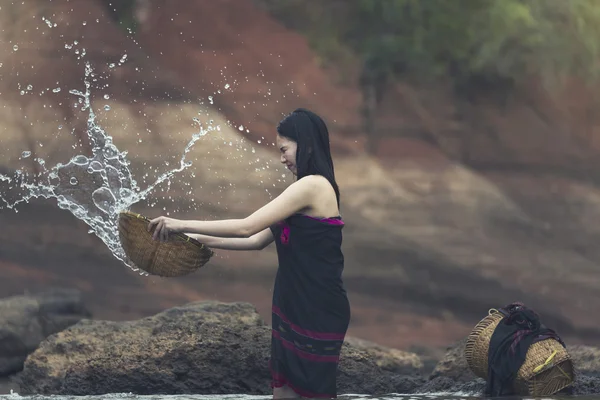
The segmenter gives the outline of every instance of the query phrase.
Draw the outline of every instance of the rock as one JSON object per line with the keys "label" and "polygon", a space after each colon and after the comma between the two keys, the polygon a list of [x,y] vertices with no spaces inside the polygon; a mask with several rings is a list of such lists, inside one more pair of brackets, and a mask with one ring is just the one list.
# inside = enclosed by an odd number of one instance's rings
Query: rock
{"label": "rock", "polygon": [[[270,346],[270,328],[260,317],[253,306],[246,303],[197,302],[170,309],[148,318],[129,322],[84,321],[47,339],[27,360],[19,379],[22,394],[93,395],[97,394],[127,392],[138,394],[260,394],[271,393],[268,365]],[[385,348],[364,342],[356,344],[352,340],[343,347],[338,384],[340,393],[381,393],[413,391],[425,381],[418,375],[420,362],[411,355],[397,350],[386,354]],[[402,371],[405,375],[399,375],[396,371]]]}
{"label": "rock", "polygon": [[423,365],[421,374],[429,376],[433,372],[436,367],[446,354],[448,347],[446,346],[436,346],[416,345],[412,345],[407,348],[407,352],[408,351],[417,355]]}
{"label": "rock", "polygon": [[80,292],[76,290],[62,290],[56,289],[33,295],[17,296],[0,300],[0,376],[6,376],[22,370],[24,362],[28,355],[36,349],[42,340],[49,336],[77,323],[80,319],[91,316],[84,306]]}
{"label": "rock", "polygon": [[448,377],[442,376],[438,376],[429,379],[425,384],[418,388],[417,393],[436,393],[445,392],[451,388],[456,384],[456,381]]}
{"label": "rock", "polygon": [[457,381],[446,376],[439,376],[429,380],[429,381],[417,389],[417,393],[424,394],[442,394],[449,395],[472,396],[482,396],[485,390],[486,381],[478,377],[468,382]]}
{"label": "rock", "polygon": [[466,342],[466,338],[458,342],[448,348],[446,353],[442,359],[438,363],[430,375],[430,379],[441,377],[446,377],[458,382],[471,382],[477,378],[467,365],[464,353]]}
{"label": "rock", "polygon": [[600,376],[600,349],[596,347],[581,345],[574,345],[572,346],[568,346],[568,351],[572,358],[578,372],[594,376]]}
{"label": "rock", "polygon": [[600,377],[596,376],[592,376],[584,374],[579,374],[571,388],[568,389],[567,393],[574,395],[591,395],[600,393]]}
{"label": "rock", "polygon": [[355,393],[377,395],[381,395],[389,393],[412,393],[426,381],[419,374],[423,367],[423,363],[416,354],[395,349],[390,349],[362,339],[347,337],[342,351],[338,376],[338,393]]}
{"label": "rock", "polygon": [[141,394],[197,393],[264,393],[268,388],[268,369],[256,367],[268,364],[267,328],[251,305],[242,303],[226,304],[208,302],[188,305],[170,309],[151,317],[129,322],[83,321],[44,342],[38,350],[28,358],[20,378],[21,393],[58,394],[72,394],[76,395],[130,392]]}
{"label": "rock", "polygon": [[407,375],[413,374],[417,371],[419,372],[424,368],[424,364],[421,359],[417,354],[396,349],[392,349],[366,340],[347,336],[344,347],[347,355],[353,354],[352,358],[369,358],[373,360],[377,366],[383,370],[398,374]]}

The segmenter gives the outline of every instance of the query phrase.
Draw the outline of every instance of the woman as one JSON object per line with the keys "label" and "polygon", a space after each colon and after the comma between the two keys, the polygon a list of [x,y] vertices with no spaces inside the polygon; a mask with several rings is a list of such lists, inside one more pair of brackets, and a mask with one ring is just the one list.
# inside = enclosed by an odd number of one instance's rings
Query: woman
{"label": "woman", "polygon": [[184,232],[213,248],[233,250],[261,250],[275,240],[279,263],[273,293],[271,355],[270,365],[274,398],[321,397],[336,398],[336,375],[340,352],[350,320],[350,307],[341,277],[345,260],[341,250],[343,222],[339,210],[340,193],[335,180],[327,127],[320,117],[306,109],[296,109],[277,125],[277,144],[281,153],[281,161],[298,179],[279,196],[247,218],[215,221],[178,220],[162,216],[150,221],[148,228],[156,240],[166,240],[170,232]]}

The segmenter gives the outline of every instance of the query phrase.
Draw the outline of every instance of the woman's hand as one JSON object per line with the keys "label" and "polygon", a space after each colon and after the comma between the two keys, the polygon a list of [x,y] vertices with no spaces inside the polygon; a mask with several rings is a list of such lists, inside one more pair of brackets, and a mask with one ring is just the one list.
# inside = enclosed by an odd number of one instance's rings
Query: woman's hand
{"label": "woman's hand", "polygon": [[181,232],[183,227],[182,221],[180,220],[163,216],[160,216],[150,221],[148,225],[148,231],[152,231],[154,226],[153,238],[154,240],[167,241],[170,233]]}

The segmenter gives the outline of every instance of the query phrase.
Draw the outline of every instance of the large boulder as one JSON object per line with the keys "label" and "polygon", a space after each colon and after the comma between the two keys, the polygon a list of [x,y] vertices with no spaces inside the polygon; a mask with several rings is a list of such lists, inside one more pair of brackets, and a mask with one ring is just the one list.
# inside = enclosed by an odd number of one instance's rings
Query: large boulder
{"label": "large boulder", "polygon": [[[268,365],[270,346],[270,328],[260,317],[253,306],[246,303],[197,302],[170,309],[148,318],[129,322],[84,321],[47,339],[27,360],[19,379],[21,394],[35,394],[88,395],[125,392],[140,394],[240,394],[267,394],[271,392]],[[338,384],[340,393],[382,393],[414,391],[425,380],[418,375],[422,365],[415,355],[361,342],[348,341],[343,348]]]}
{"label": "large boulder", "polygon": [[[418,389],[418,393],[462,393],[475,396],[480,396],[484,393],[486,384],[484,379],[476,377],[467,365],[464,353],[466,342],[466,338],[450,346],[445,355],[440,361],[431,374],[427,383]],[[566,393],[577,395],[588,395],[600,393],[600,349],[590,346],[574,345],[567,347],[577,371],[576,379],[573,385],[565,390]]]}
{"label": "large boulder", "polygon": [[85,318],[89,318],[91,314],[84,306],[81,293],[77,290],[65,289],[53,289],[37,294],[11,297],[0,300],[0,376],[6,376],[22,370],[27,356],[34,351],[45,338],[70,326]]}

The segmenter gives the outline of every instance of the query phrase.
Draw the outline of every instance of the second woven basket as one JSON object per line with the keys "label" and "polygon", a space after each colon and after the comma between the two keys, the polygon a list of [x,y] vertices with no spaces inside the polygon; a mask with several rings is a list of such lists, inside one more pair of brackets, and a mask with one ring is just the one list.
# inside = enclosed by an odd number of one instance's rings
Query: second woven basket
{"label": "second woven basket", "polygon": [[[556,339],[546,339],[532,344],[529,348],[524,362],[519,370],[514,383],[515,392],[519,395],[528,396],[550,396],[571,385],[574,381],[575,372],[571,358],[566,349]],[[489,314],[478,323],[468,337],[465,349],[465,355],[468,366],[474,374],[484,379],[488,378],[488,351],[491,337],[499,323],[503,318],[503,314],[495,310],[491,310]]]}

